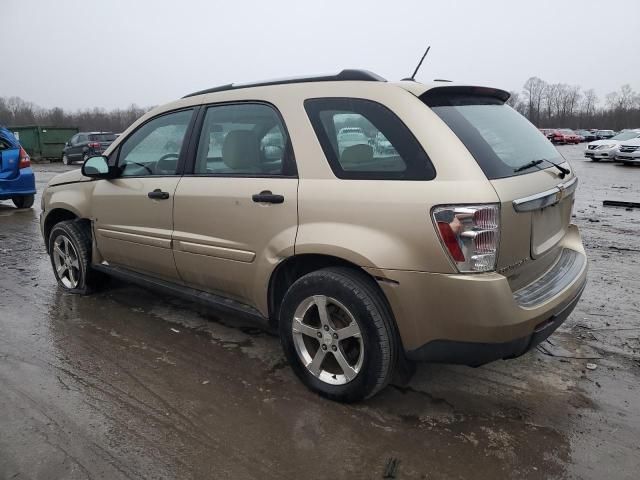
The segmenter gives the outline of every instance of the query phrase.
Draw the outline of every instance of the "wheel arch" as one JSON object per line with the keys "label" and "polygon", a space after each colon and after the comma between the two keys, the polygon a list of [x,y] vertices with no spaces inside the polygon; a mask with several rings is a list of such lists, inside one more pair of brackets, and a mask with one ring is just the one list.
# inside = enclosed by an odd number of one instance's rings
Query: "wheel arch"
{"label": "wheel arch", "polygon": [[77,220],[89,223],[90,219],[83,218],[76,212],[72,211],[72,209],[63,207],[57,207],[48,212],[44,220],[43,227],[43,237],[48,254],[49,252],[49,236],[53,227],[58,223],[69,220]]}
{"label": "wheel arch", "polygon": [[297,280],[303,276],[314,271],[330,267],[343,267],[357,271],[370,280],[371,284],[381,295],[391,316],[396,331],[397,325],[389,302],[384,292],[375,277],[358,265],[341,257],[324,254],[305,253],[291,256],[279,263],[270,276],[268,287],[268,316],[270,324],[274,327],[278,325],[280,307],[285,294],[291,285]]}

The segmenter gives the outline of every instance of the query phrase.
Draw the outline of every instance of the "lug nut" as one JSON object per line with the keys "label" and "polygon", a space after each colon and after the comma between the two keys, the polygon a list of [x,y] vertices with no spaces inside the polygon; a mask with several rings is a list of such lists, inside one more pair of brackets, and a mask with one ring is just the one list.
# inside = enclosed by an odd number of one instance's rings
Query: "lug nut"
{"label": "lug nut", "polygon": [[328,331],[329,329],[328,325],[325,325],[324,328],[325,331]]}
{"label": "lug nut", "polygon": [[338,334],[336,333],[334,333],[333,336],[334,339],[338,339]]}
{"label": "lug nut", "polygon": [[317,335],[318,338],[321,338],[322,337],[322,333],[320,332],[318,332]]}
{"label": "lug nut", "polygon": [[327,346],[326,344],[322,344],[322,348],[323,350],[327,350]]}
{"label": "lug nut", "polygon": [[334,352],[337,350],[337,347],[334,345],[333,344],[332,349]]}

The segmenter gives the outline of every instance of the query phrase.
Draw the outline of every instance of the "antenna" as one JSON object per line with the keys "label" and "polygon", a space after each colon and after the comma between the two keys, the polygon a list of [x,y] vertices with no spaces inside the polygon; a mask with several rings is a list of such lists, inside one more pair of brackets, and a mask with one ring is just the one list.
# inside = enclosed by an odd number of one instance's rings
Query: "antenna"
{"label": "antenna", "polygon": [[411,77],[405,78],[401,80],[405,81],[415,81],[415,77],[421,66],[430,49],[429,45],[426,50],[414,71]]}

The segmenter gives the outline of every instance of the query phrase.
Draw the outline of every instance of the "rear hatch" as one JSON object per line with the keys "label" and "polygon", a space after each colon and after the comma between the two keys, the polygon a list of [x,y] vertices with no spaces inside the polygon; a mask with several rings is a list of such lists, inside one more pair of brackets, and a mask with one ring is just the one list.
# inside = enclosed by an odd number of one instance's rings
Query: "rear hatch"
{"label": "rear hatch", "polygon": [[93,143],[99,143],[100,145],[99,151],[104,152],[116,138],[115,134],[109,133],[102,133],[100,134],[89,134],[89,141]]}
{"label": "rear hatch", "polygon": [[561,252],[560,243],[568,231],[577,180],[569,166],[556,149],[535,126],[506,104],[509,94],[500,90],[472,87],[451,87],[432,88],[420,97],[454,132],[465,145],[487,177],[500,199],[500,239],[496,270],[506,276],[514,290],[536,279],[557,260]]}
{"label": "rear hatch", "polygon": [[19,147],[16,147],[7,140],[3,139],[0,135],[0,179],[5,180],[11,179],[17,177],[19,170]]}

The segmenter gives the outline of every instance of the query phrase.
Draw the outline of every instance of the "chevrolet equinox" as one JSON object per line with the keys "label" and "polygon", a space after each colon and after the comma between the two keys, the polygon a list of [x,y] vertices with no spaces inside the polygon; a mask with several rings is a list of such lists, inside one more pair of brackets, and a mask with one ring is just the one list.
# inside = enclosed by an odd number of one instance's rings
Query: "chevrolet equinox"
{"label": "chevrolet equinox", "polygon": [[99,284],[104,274],[212,305],[222,311],[251,317],[278,331],[287,360],[304,385],[330,399],[351,402],[370,397],[385,387],[396,371],[409,371],[414,361],[457,363],[473,366],[521,355],[548,337],[572,312],[586,283],[587,261],[578,230],[570,221],[578,179],[553,145],[529,122],[505,103],[509,94],[503,90],[450,83],[389,82],[365,70],[345,70],[336,75],[246,84],[232,84],[201,91],[149,112],[128,128],[102,155],[87,159],[81,168],[52,178],[42,197],[41,228],[56,279],[63,290],[84,295]]}

